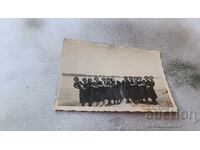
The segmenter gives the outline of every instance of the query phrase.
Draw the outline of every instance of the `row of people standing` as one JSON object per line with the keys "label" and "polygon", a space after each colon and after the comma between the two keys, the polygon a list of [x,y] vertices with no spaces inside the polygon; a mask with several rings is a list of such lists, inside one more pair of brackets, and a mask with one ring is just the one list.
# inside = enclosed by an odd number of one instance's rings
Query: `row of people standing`
{"label": "row of people standing", "polygon": [[[95,102],[96,106],[106,106],[115,104],[119,104],[124,100],[126,100],[126,103],[144,103],[142,102],[157,104],[157,96],[154,89],[155,82],[153,81],[153,77],[151,76],[147,77],[146,75],[144,78],[140,77],[124,77],[124,80],[120,81],[114,79],[116,78],[104,78],[106,77],[101,78],[101,80],[96,76],[95,75],[94,80],[91,78],[82,78],[81,82],[77,76],[73,78],[74,82],[74,87],[79,90],[79,94],[80,102],[83,107],[88,102],[88,106],[92,106]],[[150,97],[151,101],[148,101]]]}
{"label": "row of people standing", "polygon": [[[144,78],[140,77],[135,77],[129,76],[131,77],[124,77],[124,81],[123,79],[122,83],[124,98],[125,98],[127,103],[130,103],[131,101],[135,103],[140,103],[144,102],[148,103],[157,104],[157,95],[154,89],[155,83],[153,79],[153,76],[145,76]],[[151,99],[151,101],[148,100]]]}

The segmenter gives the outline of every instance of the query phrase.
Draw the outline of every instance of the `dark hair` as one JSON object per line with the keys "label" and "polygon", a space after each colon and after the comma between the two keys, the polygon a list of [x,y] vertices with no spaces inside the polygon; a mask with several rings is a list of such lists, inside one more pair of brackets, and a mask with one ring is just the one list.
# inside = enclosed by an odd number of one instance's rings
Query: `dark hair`
{"label": "dark hair", "polygon": [[73,80],[76,81],[78,81],[80,79],[76,76],[74,76]]}
{"label": "dark hair", "polygon": [[98,79],[98,76],[94,76],[94,80]]}
{"label": "dark hair", "polygon": [[150,79],[153,79],[153,76],[149,76]]}
{"label": "dark hair", "polygon": [[82,78],[82,81],[87,81],[87,79],[86,78]]}
{"label": "dark hair", "polygon": [[87,78],[89,79],[87,80],[92,82],[92,78]]}

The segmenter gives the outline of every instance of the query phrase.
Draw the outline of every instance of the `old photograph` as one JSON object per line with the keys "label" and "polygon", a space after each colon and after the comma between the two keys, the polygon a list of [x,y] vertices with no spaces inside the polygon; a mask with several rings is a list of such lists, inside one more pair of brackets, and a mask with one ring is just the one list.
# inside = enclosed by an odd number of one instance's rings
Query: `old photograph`
{"label": "old photograph", "polygon": [[177,112],[177,108],[169,88],[165,77],[159,52],[154,50],[147,50],[134,48],[118,47],[110,45],[65,39],[62,52],[62,57],[60,69],[60,75],[59,86],[56,100],[54,106],[54,110],[73,111],[98,111],[105,112],[103,111],[118,112]]}

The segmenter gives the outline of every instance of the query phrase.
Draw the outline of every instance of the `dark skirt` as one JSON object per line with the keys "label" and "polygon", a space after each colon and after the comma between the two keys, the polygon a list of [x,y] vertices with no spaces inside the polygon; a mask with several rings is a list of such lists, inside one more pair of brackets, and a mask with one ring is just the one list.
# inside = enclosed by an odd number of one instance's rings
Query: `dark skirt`
{"label": "dark skirt", "polygon": [[139,100],[139,87],[137,86],[135,86],[135,100]]}
{"label": "dark skirt", "polygon": [[106,87],[104,90],[104,99],[108,100],[109,98],[109,88]]}
{"label": "dark skirt", "polygon": [[127,87],[123,87],[123,94],[124,98],[129,98],[130,97],[129,92],[129,88]]}
{"label": "dark skirt", "polygon": [[99,90],[97,88],[95,92],[96,92],[95,98],[96,102],[100,102],[102,98],[101,95],[102,97],[101,93],[103,93]]}
{"label": "dark skirt", "polygon": [[117,100],[121,100],[122,99],[121,88],[122,87],[118,87],[117,90]]}
{"label": "dark skirt", "polygon": [[89,95],[89,102],[91,103],[96,102],[97,98],[97,93],[95,88],[90,88]]}
{"label": "dark skirt", "polygon": [[106,89],[104,87],[100,87],[99,89],[98,87],[98,94],[97,92],[98,96],[98,100],[99,102],[105,100],[106,98]]}
{"label": "dark skirt", "polygon": [[98,89],[95,89],[94,87],[93,91],[93,95],[92,93],[93,98],[93,102],[95,102],[99,101],[98,96],[99,98],[99,94]]}
{"label": "dark skirt", "polygon": [[108,97],[107,91],[108,91],[106,87],[104,87],[103,89],[102,87],[101,94],[101,101],[103,101],[109,98]]}
{"label": "dark skirt", "polygon": [[133,100],[137,100],[138,98],[138,91],[136,86],[132,86],[134,87],[131,87],[130,94],[130,98]]}
{"label": "dark skirt", "polygon": [[85,103],[86,99],[85,95],[85,91],[82,89],[79,90],[79,95],[80,103]]}
{"label": "dark skirt", "polygon": [[85,103],[90,103],[90,90],[88,89],[84,89],[84,99]]}
{"label": "dark skirt", "polygon": [[123,99],[124,98],[123,93],[123,88],[121,87],[119,87],[119,91],[120,99]]}
{"label": "dark skirt", "polygon": [[139,99],[147,99],[148,96],[147,95],[146,87],[145,86],[141,86],[140,88],[139,86]]}
{"label": "dark skirt", "polygon": [[157,94],[156,94],[154,89],[153,88],[149,88],[147,92],[148,92],[148,97],[152,99],[157,99]]}
{"label": "dark skirt", "polygon": [[108,88],[107,91],[108,89],[107,94],[108,101],[109,100],[113,100],[114,99],[113,90],[112,88]]}

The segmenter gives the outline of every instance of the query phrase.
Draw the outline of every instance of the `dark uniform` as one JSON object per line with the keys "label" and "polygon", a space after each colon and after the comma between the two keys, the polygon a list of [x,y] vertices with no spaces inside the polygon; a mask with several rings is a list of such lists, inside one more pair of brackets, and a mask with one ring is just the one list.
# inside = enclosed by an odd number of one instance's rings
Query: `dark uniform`
{"label": "dark uniform", "polygon": [[107,87],[106,83],[106,79],[104,78],[102,78],[102,88],[101,92],[102,90],[101,99],[103,103],[104,106],[105,104],[105,100],[107,100],[107,89],[106,85]]}
{"label": "dark uniform", "polygon": [[129,101],[130,97],[130,92],[129,88],[130,86],[130,82],[127,77],[124,77],[124,80],[122,82],[123,91],[123,95],[126,100],[126,103],[130,103],[130,99]]}
{"label": "dark uniform", "polygon": [[136,103],[137,97],[137,93],[136,88],[137,84],[136,81],[131,78],[130,81],[130,88],[129,86],[130,97],[134,103],[135,101]]}
{"label": "dark uniform", "polygon": [[109,78],[107,78],[107,94],[108,104],[106,105],[111,105],[112,103],[111,102],[113,99],[113,95],[112,91],[113,93],[112,88],[112,84]]}
{"label": "dark uniform", "polygon": [[139,100],[142,101],[143,101],[144,98],[147,102],[148,100],[148,98],[147,93],[145,80],[140,80],[138,81],[139,93]]}
{"label": "dark uniform", "polygon": [[99,104],[102,100],[103,84],[102,81],[101,82],[97,76],[96,77],[95,75],[93,84],[94,92],[95,97],[94,98],[97,104],[98,107]]}
{"label": "dark uniform", "polygon": [[94,103],[94,102],[98,102],[98,86],[97,82],[92,82],[91,87],[91,102]]}
{"label": "dark uniform", "polygon": [[137,77],[134,77],[135,88],[134,91],[135,89],[134,97],[136,102],[139,101],[139,92],[138,79]]}
{"label": "dark uniform", "polygon": [[119,88],[120,101],[120,104],[122,102],[124,97],[123,94],[123,89],[122,82],[118,81],[116,82],[120,82],[118,84],[120,85]]}
{"label": "dark uniform", "polygon": [[114,104],[117,104],[118,96],[118,87],[117,83],[114,79],[113,77],[111,80],[112,97],[112,100],[114,100]]}
{"label": "dark uniform", "polygon": [[84,106],[85,102],[84,94],[83,83],[80,81],[75,81],[73,86],[78,89],[79,89],[79,99],[82,106]]}
{"label": "dark uniform", "polygon": [[156,104],[157,103],[156,98],[157,100],[157,94],[156,94],[154,89],[155,83],[153,80],[147,80],[147,84],[146,82],[147,86],[147,88],[148,98],[152,99],[152,103]]}
{"label": "dark uniform", "polygon": [[88,79],[84,78],[82,80],[82,85],[83,99],[84,103],[88,103],[89,102],[88,97],[87,84],[87,80]]}
{"label": "dark uniform", "polygon": [[121,82],[120,81],[116,81],[117,83],[117,104],[120,104],[123,98],[121,92]]}
{"label": "dark uniform", "polygon": [[92,86],[93,82],[92,84],[92,79],[90,78],[88,78],[87,87],[87,91],[88,95],[86,96],[88,96],[88,100],[89,106],[92,106],[93,100],[93,90]]}
{"label": "dark uniform", "polygon": [[96,82],[98,87],[97,90],[97,101],[100,102],[103,100],[103,95],[102,97],[103,93],[103,89],[104,90],[102,81],[97,81],[99,82]]}
{"label": "dark uniform", "polygon": [[103,93],[104,97],[104,100],[108,100],[108,104],[106,105],[110,105],[111,104],[110,101],[110,89],[109,80],[107,79],[105,79],[103,83],[104,91],[104,95]]}
{"label": "dark uniform", "polygon": [[112,81],[112,85],[113,91],[112,89],[113,93],[114,104],[118,104],[121,103],[122,99],[122,96],[120,92],[121,88],[121,82],[119,81]]}

